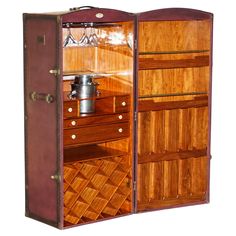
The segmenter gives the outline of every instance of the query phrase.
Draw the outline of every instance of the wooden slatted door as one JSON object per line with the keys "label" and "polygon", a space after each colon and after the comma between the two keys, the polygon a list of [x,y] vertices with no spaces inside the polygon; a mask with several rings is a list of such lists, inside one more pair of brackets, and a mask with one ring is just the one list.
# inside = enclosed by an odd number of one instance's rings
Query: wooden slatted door
{"label": "wooden slatted door", "polygon": [[[138,150],[137,191],[137,207],[138,211],[207,202],[209,189],[209,137],[210,99],[211,49],[211,15],[197,11],[190,18],[189,10],[177,9],[169,9],[172,13],[172,19],[168,21],[168,9],[140,15],[139,28],[139,50],[138,61],[139,65],[138,78]],[[154,22],[154,17],[162,18]],[[150,22],[145,16],[151,17]]]}

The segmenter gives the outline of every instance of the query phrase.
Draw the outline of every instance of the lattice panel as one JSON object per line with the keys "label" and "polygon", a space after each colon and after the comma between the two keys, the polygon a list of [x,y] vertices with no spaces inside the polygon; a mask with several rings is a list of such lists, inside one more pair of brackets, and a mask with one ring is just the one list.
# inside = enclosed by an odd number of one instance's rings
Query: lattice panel
{"label": "lattice panel", "polygon": [[129,158],[126,156],[115,157],[77,162],[70,164],[64,164],[64,218],[65,224],[78,224],[123,214],[131,212],[131,168],[129,162]]}

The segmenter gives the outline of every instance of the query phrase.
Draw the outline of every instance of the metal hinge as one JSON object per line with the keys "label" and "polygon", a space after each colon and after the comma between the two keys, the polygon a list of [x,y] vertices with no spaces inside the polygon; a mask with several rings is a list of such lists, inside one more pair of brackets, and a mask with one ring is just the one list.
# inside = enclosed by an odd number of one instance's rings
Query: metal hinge
{"label": "metal hinge", "polygon": [[51,179],[59,182],[60,180],[61,182],[61,176],[58,174],[54,174],[56,175],[53,175],[50,177]]}
{"label": "metal hinge", "polygon": [[133,191],[136,191],[137,187],[137,182],[135,180],[133,183]]}
{"label": "metal hinge", "polygon": [[53,69],[49,70],[49,73],[54,75],[55,76],[61,75],[60,74],[60,69]]}
{"label": "metal hinge", "polygon": [[137,39],[135,39],[134,42],[134,49],[137,50]]}
{"label": "metal hinge", "polygon": [[135,112],[134,115],[134,120],[137,121],[137,112]]}

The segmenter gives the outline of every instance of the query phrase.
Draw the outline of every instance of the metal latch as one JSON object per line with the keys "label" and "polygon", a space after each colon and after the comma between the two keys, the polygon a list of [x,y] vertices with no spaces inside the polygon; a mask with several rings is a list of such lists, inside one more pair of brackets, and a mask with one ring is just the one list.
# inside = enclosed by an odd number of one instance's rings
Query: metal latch
{"label": "metal latch", "polygon": [[54,75],[55,76],[61,75],[60,74],[60,69],[53,69],[49,70],[49,73]]}
{"label": "metal latch", "polygon": [[138,46],[137,39],[135,39],[134,42],[134,49],[137,50]]}
{"label": "metal latch", "polygon": [[52,180],[59,181],[61,180],[61,176],[57,174],[53,175],[50,177]]}
{"label": "metal latch", "polygon": [[133,190],[136,191],[137,187],[137,182],[135,180],[133,183]]}

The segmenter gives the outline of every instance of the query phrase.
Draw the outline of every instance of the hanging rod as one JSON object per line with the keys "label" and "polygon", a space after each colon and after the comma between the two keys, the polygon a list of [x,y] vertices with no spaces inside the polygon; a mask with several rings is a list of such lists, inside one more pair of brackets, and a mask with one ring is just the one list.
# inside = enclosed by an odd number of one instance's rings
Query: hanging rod
{"label": "hanging rod", "polygon": [[84,27],[82,28],[91,27],[95,28],[104,27],[119,27],[123,26],[120,24],[112,23],[108,23],[92,22],[64,22],[62,25],[63,28],[75,28]]}

